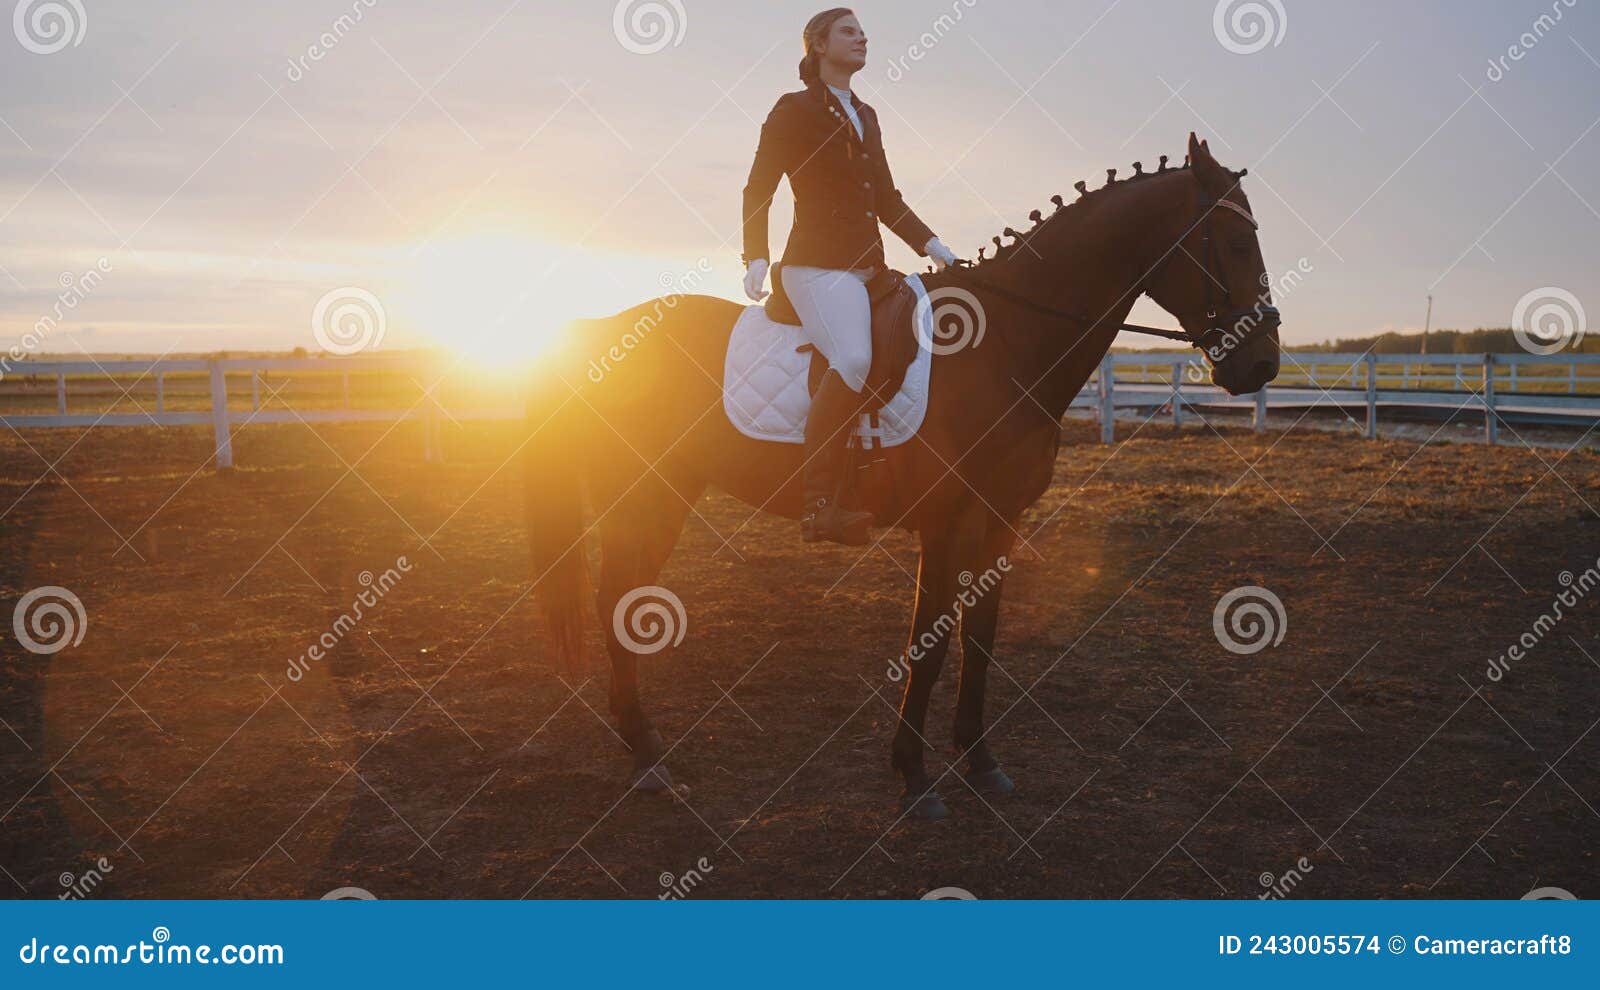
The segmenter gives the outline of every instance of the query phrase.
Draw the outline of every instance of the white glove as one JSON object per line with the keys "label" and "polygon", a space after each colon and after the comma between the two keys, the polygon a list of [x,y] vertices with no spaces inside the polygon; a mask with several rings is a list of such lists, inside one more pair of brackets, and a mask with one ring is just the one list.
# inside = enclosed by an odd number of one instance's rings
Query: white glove
{"label": "white glove", "polygon": [[769,267],[769,260],[757,258],[749,263],[744,280],[744,291],[751,300],[759,302],[770,294],[762,288],[766,278]]}
{"label": "white glove", "polygon": [[936,271],[941,271],[958,260],[956,255],[935,236],[927,242],[923,251],[933,261]]}

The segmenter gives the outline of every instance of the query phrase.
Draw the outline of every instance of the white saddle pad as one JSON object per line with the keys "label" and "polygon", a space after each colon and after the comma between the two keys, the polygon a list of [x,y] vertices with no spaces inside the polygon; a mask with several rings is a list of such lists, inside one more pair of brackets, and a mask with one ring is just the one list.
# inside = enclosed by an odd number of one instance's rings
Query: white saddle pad
{"label": "white saddle pad", "polygon": [[[808,342],[801,327],[776,323],[759,304],[747,306],[732,331],[725,361],[724,408],[731,422],[741,433],[758,440],[803,444],[805,423],[810,403],[807,380],[812,353],[796,351]],[[876,428],[870,415],[861,416],[855,432],[856,444],[887,447],[902,444],[916,434],[926,414],[932,351],[920,345],[899,392],[878,412]],[[918,299],[915,318],[923,324],[917,328],[919,340],[932,341],[932,307],[925,303],[925,289],[916,274],[905,277]]]}

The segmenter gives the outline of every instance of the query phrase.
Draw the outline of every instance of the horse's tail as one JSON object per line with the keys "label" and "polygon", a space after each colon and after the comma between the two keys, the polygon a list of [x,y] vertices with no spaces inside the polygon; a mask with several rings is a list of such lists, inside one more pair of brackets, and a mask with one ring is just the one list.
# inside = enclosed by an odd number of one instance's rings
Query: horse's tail
{"label": "horse's tail", "polygon": [[582,418],[574,407],[582,403],[565,402],[567,389],[558,383],[553,389],[537,391],[529,406],[528,428],[534,432],[525,446],[524,477],[528,529],[535,596],[542,608],[553,659],[559,668],[574,674],[584,668],[582,622],[589,584],[582,515]]}

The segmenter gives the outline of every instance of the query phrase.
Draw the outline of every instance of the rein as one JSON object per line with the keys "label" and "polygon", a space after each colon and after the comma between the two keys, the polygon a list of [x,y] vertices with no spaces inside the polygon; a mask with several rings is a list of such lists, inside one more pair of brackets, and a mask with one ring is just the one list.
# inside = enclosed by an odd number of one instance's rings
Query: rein
{"label": "rein", "polygon": [[[971,285],[1010,300],[1042,314],[1076,323],[1090,329],[1099,322],[1070,311],[1042,304],[1022,294],[999,286],[970,274],[972,263],[963,261],[957,265],[966,271],[964,278]],[[1119,326],[1119,331],[1141,333],[1186,343],[1193,347],[1201,346],[1182,330],[1174,330],[1124,323]]]}

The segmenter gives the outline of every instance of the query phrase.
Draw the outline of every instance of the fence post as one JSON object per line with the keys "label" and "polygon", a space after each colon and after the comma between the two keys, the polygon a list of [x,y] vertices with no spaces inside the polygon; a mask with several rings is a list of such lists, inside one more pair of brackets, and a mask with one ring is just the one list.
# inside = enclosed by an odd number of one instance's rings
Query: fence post
{"label": "fence post", "polygon": [[1486,352],[1483,359],[1483,396],[1485,412],[1485,437],[1487,445],[1495,445],[1498,441],[1498,422],[1495,412],[1494,353]]}
{"label": "fence post", "polygon": [[260,407],[260,383],[259,372],[252,368],[251,377],[252,399],[252,411],[259,411]]}
{"label": "fence post", "polygon": [[1508,372],[1508,391],[1513,392],[1517,392],[1518,382],[1518,364],[1514,363],[1509,363]]}
{"label": "fence post", "polygon": [[1569,393],[1576,394],[1577,372],[1577,362],[1573,361],[1569,366]]}
{"label": "fence post", "polygon": [[1255,395],[1254,420],[1253,424],[1256,432],[1263,432],[1266,426],[1267,410],[1267,385],[1263,385]]}
{"label": "fence post", "polygon": [[1377,378],[1376,374],[1377,354],[1368,353],[1366,357],[1366,389],[1367,417],[1365,435],[1367,439],[1374,441],[1377,437]]}
{"label": "fence post", "polygon": [[1171,370],[1172,378],[1172,426],[1177,427],[1181,426],[1182,389],[1184,363],[1174,363]]}
{"label": "fence post", "polygon": [[164,406],[164,373],[158,372],[156,378],[156,398],[157,412],[162,413],[165,411]]}
{"label": "fence post", "polygon": [[56,375],[57,383],[57,401],[58,413],[64,417],[67,413],[66,382],[66,377],[64,373]]}
{"label": "fence post", "polygon": [[211,413],[214,437],[216,465],[218,469],[232,469],[233,461],[229,424],[227,386],[225,373],[219,361],[213,360],[209,362],[211,402]]}
{"label": "fence post", "polygon": [[1114,356],[1108,352],[1102,359],[1098,374],[1098,390],[1101,443],[1108,445],[1114,443],[1114,403],[1113,394]]}

